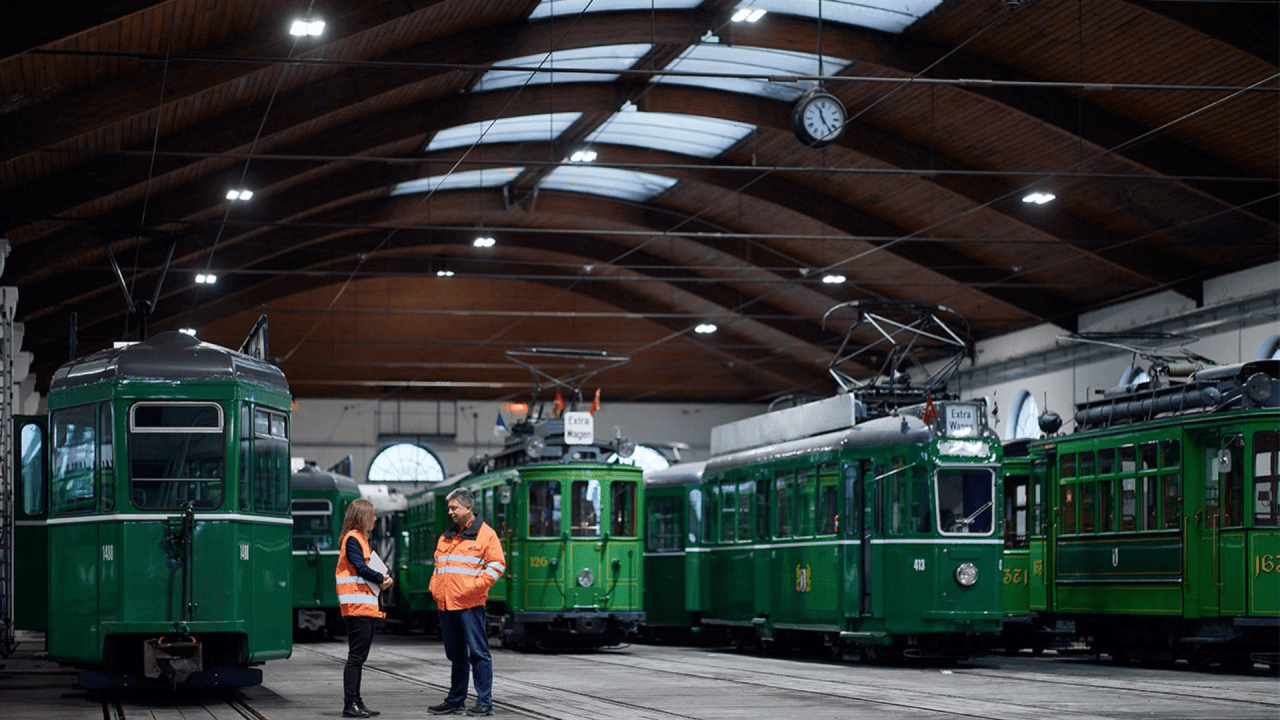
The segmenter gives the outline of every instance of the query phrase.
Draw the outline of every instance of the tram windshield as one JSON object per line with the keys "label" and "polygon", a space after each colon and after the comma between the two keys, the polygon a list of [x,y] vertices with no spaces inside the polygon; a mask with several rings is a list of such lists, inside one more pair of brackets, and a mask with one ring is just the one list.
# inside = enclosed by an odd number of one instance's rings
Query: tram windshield
{"label": "tram windshield", "polygon": [[292,504],[293,530],[293,550],[308,551],[314,548],[320,550],[329,550],[334,543],[332,502],[326,499],[293,499]]}
{"label": "tram windshield", "polygon": [[137,509],[179,509],[189,500],[196,510],[216,509],[222,504],[225,480],[226,444],[222,408],[215,403],[157,403],[136,403],[130,414],[129,453],[132,503]]}
{"label": "tram windshield", "polygon": [[993,529],[994,474],[990,468],[940,469],[937,474],[938,527],[944,535],[955,534],[990,534]]}

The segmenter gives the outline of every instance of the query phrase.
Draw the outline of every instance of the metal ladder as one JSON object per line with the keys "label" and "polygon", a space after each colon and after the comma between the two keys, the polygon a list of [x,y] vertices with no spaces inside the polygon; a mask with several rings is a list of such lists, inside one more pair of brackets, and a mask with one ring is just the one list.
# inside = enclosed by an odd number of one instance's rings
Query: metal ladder
{"label": "metal ladder", "polygon": [[7,657],[17,648],[14,624],[14,548],[15,508],[13,459],[14,393],[13,371],[14,358],[18,348],[14,347],[14,313],[16,309],[16,298],[11,299],[10,294],[16,295],[16,287],[0,287],[0,657]]}

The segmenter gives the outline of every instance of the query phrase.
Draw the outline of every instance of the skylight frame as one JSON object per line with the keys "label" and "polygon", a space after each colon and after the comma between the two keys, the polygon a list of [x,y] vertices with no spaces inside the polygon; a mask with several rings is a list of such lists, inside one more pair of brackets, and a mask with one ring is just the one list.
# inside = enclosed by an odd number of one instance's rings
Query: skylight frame
{"label": "skylight frame", "polygon": [[[502,69],[490,70],[483,75],[471,92],[476,93],[530,85],[585,82],[596,82],[607,83],[616,81],[623,72],[633,67],[637,61],[651,50],[652,45],[647,43],[604,45],[570,49],[524,56],[494,63]],[[600,71],[613,70],[617,72],[591,72],[555,71],[559,67]],[[529,67],[528,71],[504,69],[512,67]]]}
{"label": "skylight frame", "polygon": [[[815,80],[783,81],[769,79],[775,77],[834,75],[851,65],[851,60],[823,55],[820,64],[818,54],[813,53],[747,46],[733,46],[705,43],[690,46],[662,70],[680,75],[655,75],[652,82],[701,87],[745,94],[791,103],[817,84]],[[752,77],[735,77],[748,74]]]}
{"label": "skylight frame", "polygon": [[445,128],[436,133],[426,147],[425,152],[433,152],[480,144],[528,142],[552,142],[581,116],[582,112],[560,112],[491,119]]}
{"label": "skylight frame", "polygon": [[660,112],[618,112],[588,136],[587,144],[611,144],[645,148],[709,159],[719,155],[755,131],[757,126],[747,123],[703,116]]}
{"label": "skylight frame", "polygon": [[443,175],[432,176],[404,182],[394,186],[391,192],[392,196],[462,189],[481,189],[505,186],[525,171],[525,167],[498,167],[454,172]]}
{"label": "skylight frame", "polygon": [[639,203],[646,202],[668,190],[678,182],[675,178],[646,172],[580,164],[565,164],[558,167],[547,175],[540,184],[540,190],[566,192],[595,195]]}

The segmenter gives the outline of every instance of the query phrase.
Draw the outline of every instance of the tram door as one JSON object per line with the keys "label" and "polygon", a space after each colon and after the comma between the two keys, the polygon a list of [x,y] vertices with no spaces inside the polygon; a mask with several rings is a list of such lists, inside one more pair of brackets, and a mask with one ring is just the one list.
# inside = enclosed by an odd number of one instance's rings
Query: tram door
{"label": "tram door", "polygon": [[[0,562],[9,562],[8,575],[0,573],[0,581],[7,585],[0,592],[11,604],[0,609],[7,613],[12,612],[13,628],[46,632],[48,628],[48,574],[47,499],[48,475],[47,450],[47,423],[44,416],[15,416],[14,453],[14,526],[10,544],[6,549],[8,557],[0,558]],[[0,616],[0,622],[9,619]]]}
{"label": "tram door", "polygon": [[[1228,429],[1205,440],[1204,504],[1202,517],[1191,517],[1188,523],[1193,526],[1187,540],[1198,545],[1199,576],[1202,580],[1198,584],[1200,614],[1213,615],[1218,613],[1245,614],[1245,591],[1238,579],[1244,574],[1244,439],[1240,429]],[[1200,535],[1197,543],[1192,537],[1196,529]]]}

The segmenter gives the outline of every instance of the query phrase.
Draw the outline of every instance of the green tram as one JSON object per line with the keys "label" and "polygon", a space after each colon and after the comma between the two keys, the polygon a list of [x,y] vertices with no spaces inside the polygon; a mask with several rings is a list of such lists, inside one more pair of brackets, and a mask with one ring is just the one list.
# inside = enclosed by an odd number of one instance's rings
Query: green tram
{"label": "green tram", "polygon": [[[963,658],[980,653],[1001,628],[1001,540],[995,500],[1001,496],[1001,446],[986,427],[982,401],[944,401],[865,421],[853,395],[840,396],[713,428],[712,455],[702,470],[673,468],[652,475],[647,482],[649,533],[655,533],[647,555],[649,571],[662,578],[668,596],[647,606],[655,627],[690,622],[745,647],[816,645],[847,659],[907,657]],[[664,583],[678,576],[683,562],[683,583],[669,586]]]}
{"label": "green tram", "polygon": [[[626,439],[602,443],[565,432],[565,417],[532,423],[518,423],[501,453],[472,459],[472,471],[410,497],[407,503],[409,604],[416,614],[436,610],[428,590],[437,538],[447,528],[446,497],[455,488],[466,487],[476,495],[475,512],[498,533],[507,557],[507,572],[490,590],[488,604],[490,633],[499,637],[504,647],[545,649],[616,646],[628,641],[644,618],[643,531],[639,516],[643,501],[643,481],[641,468],[609,461],[613,456],[629,457],[635,446]],[[589,413],[566,413],[572,420],[589,422]]]}
{"label": "green tram", "polygon": [[41,566],[21,564],[21,585],[45,590],[48,657],[84,669],[79,680],[87,688],[134,685],[152,678],[174,684],[240,686],[261,683],[261,662],[290,657],[290,577],[289,432],[291,396],[282,372],[269,362],[168,331],[145,341],[75,359],[55,372],[48,395],[48,416],[19,418],[19,491],[28,528],[41,526],[45,538],[22,537],[34,545],[19,549],[19,559],[48,547]]}
{"label": "green tram", "polygon": [[291,476],[292,530],[292,584],[293,632],[295,639],[324,638],[345,634],[345,625],[340,613],[334,580],[334,572],[340,551],[337,545],[342,522],[348,505],[362,496],[355,479],[333,472],[320,470],[314,463],[309,462]]}
{"label": "green tram", "polygon": [[1076,432],[1033,442],[1030,449],[1034,520],[1030,546],[1030,608],[1071,622],[1095,652],[1115,660],[1185,661],[1243,669],[1261,661],[1274,667],[1280,659],[1280,512],[1275,501],[1280,487],[1280,361],[1265,360],[1198,371],[1184,384],[1157,379],[1136,387],[1120,388],[1076,407]]}

